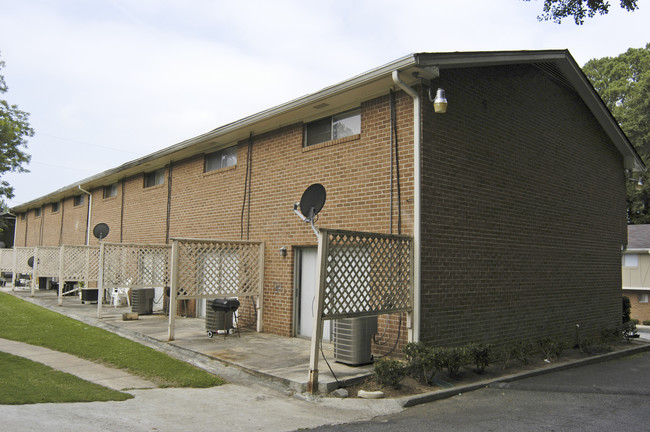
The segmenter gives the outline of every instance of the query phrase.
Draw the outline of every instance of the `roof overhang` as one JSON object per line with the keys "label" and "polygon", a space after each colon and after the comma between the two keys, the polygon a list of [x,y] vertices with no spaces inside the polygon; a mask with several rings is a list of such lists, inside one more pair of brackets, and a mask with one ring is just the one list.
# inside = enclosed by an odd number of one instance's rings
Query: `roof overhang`
{"label": "roof overhang", "polygon": [[80,181],[32,201],[16,206],[12,210],[19,213],[79,193],[79,187],[88,190],[114,183],[122,179],[164,167],[171,163],[199,154],[227,147],[247,138],[251,135],[260,135],[287,126],[316,119],[358,106],[362,102],[386,94],[389,89],[394,87],[392,71],[399,70],[401,79],[408,85],[418,84],[422,79],[431,78],[447,69],[530,63],[535,64],[553,64],[581,97],[624,158],[626,169],[637,171],[645,170],[645,165],[607,108],[567,50],[536,51],[425,53],[411,54],[342,82],[215,129]]}

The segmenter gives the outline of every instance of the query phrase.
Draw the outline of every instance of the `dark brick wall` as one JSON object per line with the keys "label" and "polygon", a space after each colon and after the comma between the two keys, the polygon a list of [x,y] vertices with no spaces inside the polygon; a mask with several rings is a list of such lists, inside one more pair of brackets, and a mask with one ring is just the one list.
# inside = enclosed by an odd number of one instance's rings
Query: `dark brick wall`
{"label": "dark brick wall", "polygon": [[491,67],[460,70],[445,70],[435,84],[446,89],[449,106],[447,114],[434,115],[431,104],[424,104],[422,292],[422,339],[442,346],[472,342],[492,342],[548,336],[573,338],[576,324],[580,324],[582,333],[597,333],[602,328],[612,328],[620,321],[621,293],[620,249],[626,240],[623,160],[578,96],[534,67],[525,65],[516,67]]}

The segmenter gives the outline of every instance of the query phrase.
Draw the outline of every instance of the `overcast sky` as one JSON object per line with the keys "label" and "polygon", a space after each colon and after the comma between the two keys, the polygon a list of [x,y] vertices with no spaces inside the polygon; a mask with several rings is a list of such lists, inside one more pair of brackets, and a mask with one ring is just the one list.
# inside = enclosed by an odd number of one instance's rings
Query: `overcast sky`
{"label": "overcast sky", "polygon": [[0,0],[0,55],[7,65],[2,71],[10,91],[1,97],[28,113],[36,135],[29,139],[30,173],[10,173],[2,177],[16,187],[14,199],[5,201],[11,206],[22,204],[101,172],[263,110],[316,91],[414,52],[568,49],[581,66],[591,59],[617,55],[631,47],[640,48],[650,41],[650,3],[640,0],[640,10],[629,14],[618,7],[618,0],[612,0],[611,12],[576,26],[570,18],[560,25],[536,20],[544,2],[515,0],[288,1],[278,0]]}

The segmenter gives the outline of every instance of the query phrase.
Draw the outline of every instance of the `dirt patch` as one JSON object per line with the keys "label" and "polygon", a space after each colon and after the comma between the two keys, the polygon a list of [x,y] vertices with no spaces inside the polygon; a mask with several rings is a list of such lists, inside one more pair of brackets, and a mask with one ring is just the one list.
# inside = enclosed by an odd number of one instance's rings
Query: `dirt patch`
{"label": "dirt patch", "polygon": [[[357,397],[359,390],[372,391],[382,391],[385,398],[397,398],[468,385],[487,380],[494,380],[507,376],[529,371],[539,370],[595,356],[584,353],[578,349],[565,349],[560,358],[553,361],[547,361],[539,354],[532,354],[527,365],[515,360],[510,360],[504,368],[504,362],[497,362],[488,366],[482,373],[478,373],[470,366],[461,368],[459,377],[453,379],[448,376],[445,370],[438,372],[434,379],[434,385],[425,385],[408,376],[401,381],[398,388],[381,387],[373,375],[362,382],[346,388],[349,392],[349,397]],[[630,348],[639,345],[622,342],[612,344],[610,352],[614,352]]]}

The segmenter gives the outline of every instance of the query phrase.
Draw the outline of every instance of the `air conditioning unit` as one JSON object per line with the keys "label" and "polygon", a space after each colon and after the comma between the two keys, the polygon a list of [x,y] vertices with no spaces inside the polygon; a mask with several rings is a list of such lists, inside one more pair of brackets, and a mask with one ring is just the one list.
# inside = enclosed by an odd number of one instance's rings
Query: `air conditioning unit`
{"label": "air conditioning unit", "polygon": [[335,361],[354,366],[366,364],[372,362],[371,344],[373,335],[377,334],[377,316],[371,317],[349,318],[339,319],[334,321],[334,353]]}
{"label": "air conditioning unit", "polygon": [[140,315],[153,315],[153,304],[155,291],[154,288],[142,288],[138,289],[132,289],[131,306],[132,312],[136,312]]}

